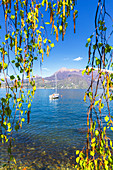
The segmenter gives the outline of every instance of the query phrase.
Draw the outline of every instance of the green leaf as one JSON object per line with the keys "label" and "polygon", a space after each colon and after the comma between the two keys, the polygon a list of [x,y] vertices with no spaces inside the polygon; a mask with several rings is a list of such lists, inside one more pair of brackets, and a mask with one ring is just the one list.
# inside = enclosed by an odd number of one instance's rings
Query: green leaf
{"label": "green leaf", "polygon": [[85,47],[88,47],[88,43],[86,43]]}
{"label": "green leaf", "polygon": [[103,105],[105,104],[101,103],[101,109],[105,106]]}
{"label": "green leaf", "polygon": [[96,58],[96,65],[99,65],[100,63],[100,59]]}
{"label": "green leaf", "polygon": [[13,63],[15,63],[15,60],[10,61]]}
{"label": "green leaf", "polygon": [[29,95],[31,91],[29,89],[28,91],[28,95]]}
{"label": "green leaf", "polygon": [[36,91],[36,86],[35,87],[34,85],[33,90]]}
{"label": "green leaf", "polygon": [[90,151],[90,155],[93,156],[94,156],[94,151]]}
{"label": "green leaf", "polygon": [[16,64],[15,62],[15,66],[18,67],[21,65],[17,62]]}
{"label": "green leaf", "polygon": [[15,78],[12,74],[10,77],[11,80],[14,80]]}
{"label": "green leaf", "polygon": [[15,20],[13,19],[15,19],[15,15],[11,15],[11,19]]}
{"label": "green leaf", "polygon": [[82,73],[82,77],[86,71],[87,70],[83,70]]}
{"label": "green leaf", "polygon": [[29,103],[28,106],[29,109],[31,107],[31,103]]}
{"label": "green leaf", "polygon": [[96,48],[96,43],[94,46],[93,44],[93,49],[96,50],[97,46]]}
{"label": "green leaf", "polygon": [[96,106],[99,102],[99,100],[95,102],[94,106]]}
{"label": "green leaf", "polygon": [[3,96],[3,98],[1,98],[1,100],[4,104],[6,101],[6,100]]}
{"label": "green leaf", "polygon": [[1,136],[2,140],[4,137],[3,133]]}
{"label": "green leaf", "polygon": [[19,127],[18,123],[15,127],[15,130],[18,131]]}
{"label": "green leaf", "polygon": [[5,70],[8,66],[8,64],[4,63],[4,68]]}
{"label": "green leaf", "polygon": [[99,30],[103,30],[103,26],[101,26],[100,25]]}
{"label": "green leaf", "polygon": [[9,34],[6,34],[5,36],[5,40],[7,40],[9,38]]}
{"label": "green leaf", "polygon": [[8,153],[12,154],[11,153],[11,148],[8,148]]}
{"label": "green leaf", "polygon": [[2,62],[0,62],[0,69],[2,69]]}
{"label": "green leaf", "polygon": [[95,132],[96,137],[97,136],[99,135],[99,131],[97,129]]}
{"label": "green leaf", "polygon": [[19,75],[17,75],[18,80],[21,80]]}
{"label": "green leaf", "polygon": [[4,79],[2,77],[1,80],[2,81],[4,82]]}
{"label": "green leaf", "polygon": [[19,109],[22,105],[22,103],[19,103]]}
{"label": "green leaf", "polygon": [[78,12],[78,11],[76,9],[74,12],[76,16]]}
{"label": "green leaf", "polygon": [[8,164],[4,164],[3,167],[4,167]]}
{"label": "green leaf", "polygon": [[10,161],[14,160],[13,159],[13,155],[10,156]]}
{"label": "green leaf", "polygon": [[48,40],[48,43],[51,43],[51,40]]}
{"label": "green leaf", "polygon": [[102,47],[103,43],[100,43],[98,44],[99,48]]}
{"label": "green leaf", "polygon": [[91,38],[95,35],[91,35],[90,38]]}
{"label": "green leaf", "polygon": [[43,41],[45,45],[47,41],[47,38],[46,37]]}
{"label": "green leaf", "polygon": [[37,60],[37,57],[34,57],[34,60]]}
{"label": "green leaf", "polygon": [[23,17],[24,15],[24,11],[22,10],[20,10],[20,16]]}
{"label": "green leaf", "polygon": [[104,27],[103,31],[106,31],[107,29],[107,27]]}

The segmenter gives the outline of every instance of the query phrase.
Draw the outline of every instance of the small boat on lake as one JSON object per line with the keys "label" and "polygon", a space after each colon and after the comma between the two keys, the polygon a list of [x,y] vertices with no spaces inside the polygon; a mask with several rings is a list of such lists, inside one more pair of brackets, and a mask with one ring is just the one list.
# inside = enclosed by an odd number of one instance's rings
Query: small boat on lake
{"label": "small boat on lake", "polygon": [[59,93],[54,93],[51,95],[49,95],[49,99],[52,99],[50,100],[54,99],[58,99],[59,97]]}
{"label": "small boat on lake", "polygon": [[55,93],[54,93],[50,95],[49,94],[49,98],[50,100],[54,99],[58,99],[59,97],[59,93],[57,93],[57,75],[55,73],[55,80],[56,84]]}

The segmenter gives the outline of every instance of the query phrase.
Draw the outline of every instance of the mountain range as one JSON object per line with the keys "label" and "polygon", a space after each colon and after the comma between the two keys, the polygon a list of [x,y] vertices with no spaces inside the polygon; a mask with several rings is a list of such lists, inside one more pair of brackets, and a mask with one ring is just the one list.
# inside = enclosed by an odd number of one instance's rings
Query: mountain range
{"label": "mountain range", "polygon": [[[82,71],[84,70],[80,69],[72,69],[62,68],[49,77],[47,77],[43,78],[37,75],[34,77],[36,85],[37,88],[40,89],[54,89],[56,85],[55,74],[57,78],[57,88],[60,89],[87,89],[89,86],[91,82],[91,75],[85,75],[87,74],[82,75]],[[25,89],[26,87],[30,87],[29,83],[29,79],[25,79],[24,81],[24,85]],[[12,81],[9,80],[11,79],[8,79],[9,85],[12,86]],[[5,83],[2,83],[1,86],[2,87],[4,88],[5,87]],[[95,76],[97,72],[98,71],[94,71]]]}
{"label": "mountain range", "polygon": [[88,88],[91,80],[91,76],[85,75],[87,74],[82,75],[82,71],[84,70],[80,69],[72,69],[62,68],[49,77],[45,77],[43,80],[41,77],[36,76],[35,79],[36,84],[37,88],[54,88],[55,86],[55,74],[57,77],[57,88],[60,89],[84,89]]}

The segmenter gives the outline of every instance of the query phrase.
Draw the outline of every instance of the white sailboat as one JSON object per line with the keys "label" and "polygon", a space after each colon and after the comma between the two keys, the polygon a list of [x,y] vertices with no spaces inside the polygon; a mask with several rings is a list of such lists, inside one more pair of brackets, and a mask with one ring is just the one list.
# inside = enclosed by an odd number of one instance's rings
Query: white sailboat
{"label": "white sailboat", "polygon": [[55,82],[56,84],[55,93],[54,93],[51,95],[49,95],[49,99],[51,100],[54,99],[58,99],[59,97],[59,93],[57,91],[57,75],[55,73]]}

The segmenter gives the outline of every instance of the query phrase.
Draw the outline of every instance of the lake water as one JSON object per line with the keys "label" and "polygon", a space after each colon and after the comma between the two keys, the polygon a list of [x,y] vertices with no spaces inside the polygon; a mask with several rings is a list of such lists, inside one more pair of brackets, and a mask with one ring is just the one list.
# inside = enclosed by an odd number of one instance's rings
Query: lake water
{"label": "lake water", "polygon": [[[36,91],[35,96],[33,100],[32,105],[30,117],[30,123],[28,124],[24,121],[23,128],[17,132],[19,133],[14,133],[16,140],[13,147],[13,154],[15,157],[17,162],[35,167],[36,170],[43,167],[47,168],[47,166],[54,166],[52,165],[60,166],[64,163],[68,168],[70,163],[75,163],[75,153],[76,149],[82,149],[86,141],[86,128],[87,110],[88,104],[83,101],[85,90],[57,90],[63,96],[56,100],[49,100],[49,95],[55,91],[53,90],[42,89]],[[2,160],[6,160],[3,155],[6,153],[5,147],[2,151]]]}

